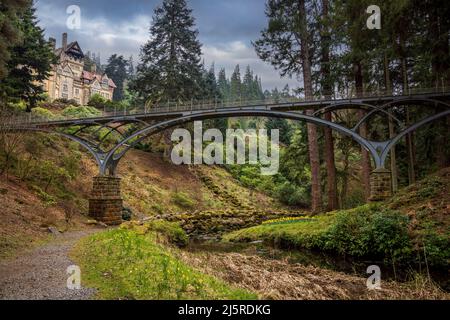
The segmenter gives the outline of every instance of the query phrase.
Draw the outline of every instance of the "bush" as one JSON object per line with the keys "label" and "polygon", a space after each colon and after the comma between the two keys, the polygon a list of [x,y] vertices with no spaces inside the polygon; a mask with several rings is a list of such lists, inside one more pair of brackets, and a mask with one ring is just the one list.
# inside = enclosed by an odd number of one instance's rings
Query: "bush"
{"label": "bush", "polygon": [[172,202],[181,208],[186,209],[192,209],[195,205],[195,201],[192,200],[186,193],[182,192],[176,192],[172,194]]}
{"label": "bush", "polygon": [[32,109],[32,114],[41,118],[49,120],[55,119],[56,117],[52,112],[44,108],[40,107],[37,107]]}
{"label": "bush", "polygon": [[88,101],[88,106],[95,107],[93,108],[101,109],[105,107],[106,105],[107,100],[104,97],[99,94],[95,94],[91,96],[89,102]]}
{"label": "bush", "polygon": [[286,181],[284,183],[276,187],[275,191],[277,199],[282,203],[291,206],[303,207],[305,208],[309,206],[310,201],[309,194],[305,188],[299,187],[290,182]]}
{"label": "bush", "polygon": [[188,244],[189,238],[185,231],[181,227],[178,223],[174,222],[170,222],[163,220],[155,220],[145,224],[149,227],[149,230],[157,232],[166,236],[169,242],[174,244],[180,247],[184,247]]}
{"label": "bush", "polygon": [[69,106],[63,110],[62,113],[63,116],[73,118],[86,118],[93,117],[101,115],[100,111],[92,107],[88,106]]}
{"label": "bush", "polygon": [[375,205],[367,205],[352,210],[342,211],[337,214],[335,222],[326,234],[327,242],[326,247],[338,252],[360,257],[369,256],[372,258],[383,258],[387,260],[397,261],[404,259],[409,258],[412,250],[410,239],[408,235],[408,218],[397,211],[387,210]]}

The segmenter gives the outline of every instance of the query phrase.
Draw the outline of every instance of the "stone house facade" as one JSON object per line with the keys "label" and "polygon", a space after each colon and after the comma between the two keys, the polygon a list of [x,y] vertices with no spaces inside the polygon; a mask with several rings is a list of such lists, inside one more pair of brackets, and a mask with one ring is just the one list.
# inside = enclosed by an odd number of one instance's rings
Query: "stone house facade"
{"label": "stone house facade", "polygon": [[74,100],[81,105],[86,105],[89,101],[91,96],[95,94],[99,94],[108,100],[112,100],[114,91],[116,86],[112,80],[105,74],[97,73],[95,68],[90,71],[84,70],[84,55],[77,41],[67,43],[67,32],[62,35],[62,48],[56,48],[56,40],[50,37],[49,41],[59,62],[53,66],[51,73],[48,79],[43,82],[44,88],[52,102],[57,99],[63,99]]}

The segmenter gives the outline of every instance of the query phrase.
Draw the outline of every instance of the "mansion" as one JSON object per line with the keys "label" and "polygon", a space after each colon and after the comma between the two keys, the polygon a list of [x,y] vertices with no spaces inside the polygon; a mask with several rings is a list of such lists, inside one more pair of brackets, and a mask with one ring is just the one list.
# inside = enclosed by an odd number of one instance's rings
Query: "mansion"
{"label": "mansion", "polygon": [[114,90],[116,86],[112,80],[105,74],[98,74],[95,67],[90,71],[84,71],[84,55],[79,45],[76,41],[68,43],[67,38],[67,32],[62,35],[62,47],[56,50],[56,40],[53,38],[48,39],[58,60],[58,64],[54,65],[48,79],[44,81],[43,86],[51,101],[58,99],[63,99],[74,100],[81,105],[87,105],[92,95],[99,94],[108,100],[112,100]]}

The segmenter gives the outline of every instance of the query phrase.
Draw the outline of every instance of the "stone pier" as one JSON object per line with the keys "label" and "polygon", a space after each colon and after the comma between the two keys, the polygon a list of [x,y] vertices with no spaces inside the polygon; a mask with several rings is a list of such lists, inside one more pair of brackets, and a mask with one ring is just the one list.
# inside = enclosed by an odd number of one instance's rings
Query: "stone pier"
{"label": "stone pier", "polygon": [[117,225],[122,223],[122,219],[123,201],[121,197],[120,178],[109,176],[99,176],[93,178],[93,186],[89,202],[89,216],[96,220],[104,223],[108,225]]}
{"label": "stone pier", "polygon": [[382,201],[391,197],[392,195],[392,178],[391,173],[389,170],[382,168],[374,170],[371,174],[370,179],[371,195],[369,199],[370,201],[374,202],[378,201]]}

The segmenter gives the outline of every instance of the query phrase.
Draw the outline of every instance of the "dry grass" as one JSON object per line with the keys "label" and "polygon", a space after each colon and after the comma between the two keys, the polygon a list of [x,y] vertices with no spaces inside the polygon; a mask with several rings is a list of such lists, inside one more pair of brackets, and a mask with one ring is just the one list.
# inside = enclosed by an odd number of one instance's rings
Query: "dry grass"
{"label": "dry grass", "polygon": [[195,254],[182,252],[182,259],[202,271],[222,279],[236,286],[258,293],[259,297],[263,299],[286,300],[352,300],[415,299],[450,299],[450,295],[441,291],[437,286],[420,277],[416,277],[415,281],[408,283],[382,282],[382,290],[368,290],[366,286],[366,279],[359,277],[324,269],[296,264],[281,260],[271,260],[252,255],[246,255],[234,253],[212,254],[207,253]]}

